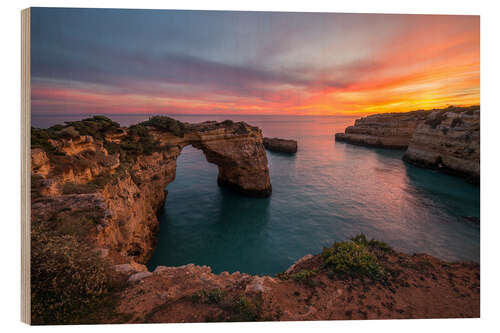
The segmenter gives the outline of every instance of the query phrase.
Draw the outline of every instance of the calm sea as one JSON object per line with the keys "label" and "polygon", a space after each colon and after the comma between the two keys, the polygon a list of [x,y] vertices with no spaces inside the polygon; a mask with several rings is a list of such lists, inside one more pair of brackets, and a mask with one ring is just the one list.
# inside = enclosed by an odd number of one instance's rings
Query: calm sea
{"label": "calm sea", "polygon": [[[467,217],[480,217],[480,187],[470,185],[461,179],[405,164],[401,159],[404,151],[369,148],[334,142],[333,135],[353,123],[355,118],[336,117],[262,116],[174,116],[177,120],[193,122],[231,119],[237,121],[243,120],[262,129],[265,136],[296,139],[300,148],[295,156],[267,152],[273,190],[272,197],[264,199],[248,198],[217,186],[217,167],[207,162],[202,152],[190,146],[184,149],[177,162],[176,180],[167,186],[168,194],[164,211],[160,216],[160,229],[157,249],[147,266],[152,270],[158,265],[175,266],[190,263],[211,266],[214,272],[237,271],[255,274],[273,274],[283,271],[296,260],[309,253],[317,253],[335,241],[344,240],[359,233],[387,242],[396,249],[409,253],[427,253],[448,261],[467,260],[479,262],[480,244],[480,230],[478,225],[471,223]],[[33,126],[43,127],[71,119],[67,117],[32,117]],[[144,120],[149,116],[111,116],[115,120],[125,126]]]}

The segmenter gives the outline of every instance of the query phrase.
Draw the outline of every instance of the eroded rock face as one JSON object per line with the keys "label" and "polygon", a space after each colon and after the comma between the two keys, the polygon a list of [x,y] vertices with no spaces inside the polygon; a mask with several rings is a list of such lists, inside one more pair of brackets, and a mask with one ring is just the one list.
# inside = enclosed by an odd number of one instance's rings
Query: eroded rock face
{"label": "eroded rock face", "polygon": [[[390,274],[384,282],[369,280],[365,278],[346,278],[339,274],[328,274],[322,267],[322,255],[307,255],[278,277],[254,276],[238,272],[214,274],[209,267],[190,264],[178,267],[157,267],[153,273],[136,273],[130,277],[126,289],[121,293],[116,312],[128,318],[127,322],[147,323],[224,321],[319,320],[376,319],[458,317],[479,317],[479,266],[471,263],[446,263],[424,254],[410,256],[393,251],[376,254],[379,261],[389,269],[397,271],[397,277]],[[305,279],[303,272],[314,272]]]}
{"label": "eroded rock face", "polygon": [[[103,323],[136,322],[191,322],[214,321],[291,320],[463,317],[479,317],[479,265],[464,263],[446,263],[425,255],[408,256],[391,250],[377,250],[373,253],[384,267],[399,274],[389,274],[385,283],[373,281],[366,285],[366,277],[347,278],[325,271],[321,255],[306,255],[278,277],[247,275],[238,272],[215,274],[206,266],[157,267],[152,273],[143,265],[152,253],[158,221],[156,215],[166,198],[165,187],[175,178],[176,160],[184,147],[189,144],[203,150],[208,160],[219,166],[219,181],[248,194],[268,195],[271,190],[261,131],[244,123],[213,122],[191,125],[168,121],[120,129],[108,119],[95,118],[85,123],[75,123],[63,132],[58,128],[36,134],[35,141],[39,148],[32,149],[32,227],[44,223],[48,233],[57,232],[59,236],[78,235],[78,242],[91,242],[98,257],[110,262],[113,272],[121,276],[124,283],[109,320],[103,319]],[[32,248],[41,244],[32,241]]]}
{"label": "eroded rock face", "polygon": [[427,120],[418,126],[410,141],[408,149],[403,158],[407,162],[421,166],[440,170],[449,173],[464,177],[474,183],[479,183],[480,173],[480,108],[476,107],[463,112],[459,112],[435,111],[428,116]]}
{"label": "eroded rock face", "polygon": [[423,167],[435,169],[465,178],[473,183],[478,183],[480,175],[480,107],[475,105],[470,107],[452,107],[427,111],[423,110],[397,114],[382,114],[370,116],[356,120],[355,125],[346,128],[345,133],[337,133],[335,137],[336,141],[343,141],[355,144],[378,147],[407,149],[403,159],[407,162]]}
{"label": "eroded rock face", "polygon": [[[106,217],[105,222],[99,224],[93,237],[100,247],[109,248],[114,253],[124,258],[123,262],[135,262],[144,263],[149,259],[156,244],[156,233],[158,229],[157,211],[161,209],[167,194],[164,188],[175,179],[177,158],[185,146],[191,145],[203,151],[208,162],[216,164],[219,168],[218,183],[250,196],[270,196],[271,188],[267,158],[262,142],[262,130],[244,123],[224,122],[208,122],[197,124],[178,123],[173,120],[167,124],[179,125],[183,130],[174,131],[151,122],[136,127],[118,128],[107,121],[97,119],[72,125],[54,132],[38,134],[42,139],[49,134],[53,137],[41,143],[50,149],[33,148],[32,155],[32,194],[33,209],[32,213],[34,221],[52,218],[58,214],[58,210],[81,209],[90,214],[92,210],[91,204]],[[74,128],[83,128],[84,133],[90,128],[94,135],[79,135]]]}
{"label": "eroded rock face", "polygon": [[265,148],[271,151],[280,152],[291,154],[293,154],[297,152],[297,141],[293,140],[284,139],[276,138],[264,138],[263,143]]}
{"label": "eroded rock face", "polygon": [[401,149],[407,148],[410,140],[417,126],[426,119],[430,111],[413,111],[405,113],[398,113],[378,114],[365,117],[356,120],[354,126],[350,126],[346,128],[345,133],[339,133],[335,134],[336,141],[343,141],[355,144],[378,147]]}

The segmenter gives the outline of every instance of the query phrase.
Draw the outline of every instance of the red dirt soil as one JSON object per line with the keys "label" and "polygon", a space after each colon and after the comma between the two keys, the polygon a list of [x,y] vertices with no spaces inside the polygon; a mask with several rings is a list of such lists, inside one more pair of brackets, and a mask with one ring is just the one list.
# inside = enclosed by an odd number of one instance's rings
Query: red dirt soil
{"label": "red dirt soil", "polygon": [[428,255],[419,254],[411,256],[392,251],[377,253],[377,258],[389,274],[385,281],[374,281],[368,278],[355,278],[329,274],[321,269],[321,255],[306,257],[288,270],[289,275],[305,270],[317,270],[317,274],[311,278],[298,281],[273,277],[260,277],[237,273],[229,274],[225,272],[218,275],[212,274],[209,267],[189,265],[180,267],[161,267],[151,275],[129,286],[121,295],[121,302],[116,310],[126,322],[196,322],[219,321],[270,321],[374,319],[427,318],[460,318],[480,316],[480,280],[479,265],[472,263],[446,263]]}

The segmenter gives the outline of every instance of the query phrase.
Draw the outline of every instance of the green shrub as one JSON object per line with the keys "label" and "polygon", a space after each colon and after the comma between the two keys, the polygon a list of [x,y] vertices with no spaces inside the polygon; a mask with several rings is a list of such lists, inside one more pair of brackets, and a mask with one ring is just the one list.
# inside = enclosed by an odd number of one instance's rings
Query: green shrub
{"label": "green shrub", "polygon": [[315,276],[316,276],[317,272],[315,271],[303,269],[296,273],[290,275],[290,278],[295,281],[300,282],[307,281],[311,279]]}
{"label": "green shrub", "polygon": [[53,153],[57,150],[56,149],[49,141],[49,139],[53,139],[53,138],[47,130],[35,128],[31,127],[31,148],[39,148],[43,150],[48,153]]}
{"label": "green shrub", "polygon": [[72,234],[57,233],[44,228],[39,224],[33,224],[31,238],[31,296],[32,324],[64,324],[97,323],[104,317],[111,318],[116,299],[113,294],[123,286],[111,269],[108,263],[98,257],[92,250],[91,246],[81,238]]}
{"label": "green shrub", "polygon": [[218,288],[208,291],[204,290],[194,293],[191,297],[191,301],[194,303],[198,303],[198,304],[202,303],[207,304],[220,304],[224,299],[225,294],[224,291],[219,288]]}
{"label": "green shrub", "polygon": [[356,241],[350,240],[351,241],[339,242],[335,242],[331,248],[325,248],[322,253],[323,266],[328,272],[353,277],[360,277],[365,276],[375,280],[381,280],[385,278],[385,269],[379,264],[375,255],[369,251],[369,246],[361,240]]}
{"label": "green shrub", "polygon": [[80,136],[79,132],[72,126],[68,126],[61,129],[58,133],[59,137],[71,139],[76,138]]}
{"label": "green shrub", "polygon": [[383,251],[386,252],[392,251],[392,248],[386,243],[382,241],[374,240],[376,239],[367,240],[365,235],[363,234],[359,234],[354,237],[353,236],[350,240],[359,245],[363,245],[368,247],[371,249],[378,249]]}
{"label": "green shrub", "polygon": [[218,288],[208,292],[207,297],[207,302],[213,304],[218,304],[222,301],[224,296],[224,292],[219,288]]}
{"label": "green shrub", "polygon": [[317,271],[313,270],[302,269],[299,272],[290,274],[285,272],[284,272],[277,274],[277,277],[282,280],[291,280],[304,283],[308,285],[314,285],[313,281],[312,279],[317,275]]}
{"label": "green shrub", "polygon": [[[105,134],[109,134],[118,133],[120,130],[120,124],[119,124],[104,116],[96,116],[84,119],[80,121],[66,122],[65,128],[70,127],[74,128],[80,135],[86,135],[91,136],[95,139],[100,140],[104,139]],[[48,129],[56,130],[58,128],[52,127]],[[59,126],[59,132],[61,130]]]}
{"label": "green shrub", "polygon": [[147,128],[144,125],[140,124],[138,125],[130,126],[127,137],[123,138],[120,147],[120,159],[125,161],[131,158],[134,159],[138,155],[144,154],[149,155],[161,148],[158,142],[154,140],[153,136],[149,132]]}
{"label": "green shrub", "polygon": [[240,296],[235,302],[232,307],[232,313],[228,321],[240,321],[244,322],[255,321],[259,320],[262,312],[261,305],[261,301],[254,299],[250,299],[244,296]]}
{"label": "green shrub", "polygon": [[170,132],[179,137],[184,137],[185,127],[183,123],[172,118],[165,116],[155,116],[146,121],[139,124],[140,125],[147,126],[151,126],[163,131]]}

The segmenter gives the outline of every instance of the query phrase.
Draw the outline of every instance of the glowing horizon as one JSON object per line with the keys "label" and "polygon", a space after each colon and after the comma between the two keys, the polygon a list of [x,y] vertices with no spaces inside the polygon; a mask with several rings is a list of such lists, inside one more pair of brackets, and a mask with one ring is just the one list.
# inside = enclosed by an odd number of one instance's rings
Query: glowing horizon
{"label": "glowing horizon", "polygon": [[480,105],[480,51],[479,16],[355,14],[134,10],[33,8],[31,25],[32,97],[32,114],[226,114],[301,115],[363,115],[382,112],[399,112],[452,106]]}

